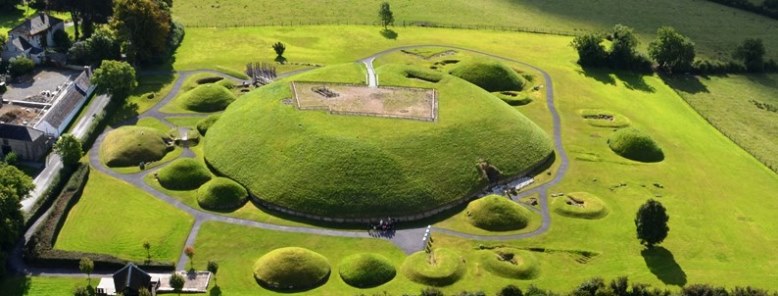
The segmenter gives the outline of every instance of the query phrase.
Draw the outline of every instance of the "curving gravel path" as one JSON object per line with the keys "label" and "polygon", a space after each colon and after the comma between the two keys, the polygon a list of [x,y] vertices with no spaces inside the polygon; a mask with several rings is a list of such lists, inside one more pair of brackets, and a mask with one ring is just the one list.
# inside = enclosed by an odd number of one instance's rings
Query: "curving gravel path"
{"label": "curving gravel path", "polygon": [[[539,202],[542,224],[538,229],[528,233],[509,235],[476,235],[432,226],[431,230],[438,233],[470,239],[488,241],[521,239],[540,235],[550,230],[551,220],[548,205],[548,190],[559,183],[565,175],[569,165],[567,154],[562,144],[561,133],[561,119],[555,107],[552,79],[548,73],[538,67],[516,60],[476,50],[453,46],[437,45],[415,45],[390,48],[358,61],[365,63],[368,70],[368,86],[378,86],[372,63],[376,58],[399,50],[423,47],[445,47],[479,54],[506,61],[521,64],[540,72],[543,76],[545,83],[547,105],[553,119],[553,136],[557,155],[561,163],[555,177],[550,181],[523,193],[519,198],[536,193],[540,194]],[[132,174],[120,174],[103,165],[99,159],[99,147],[110,129],[106,129],[98,138],[89,152],[89,161],[94,168],[101,172],[129,183],[147,192],[153,196],[193,216],[195,220],[186,241],[185,246],[193,245],[203,222],[214,221],[277,231],[344,237],[367,238],[371,237],[366,231],[349,231],[297,226],[286,226],[224,216],[194,208],[153,188],[144,182],[144,177],[154,172],[159,168]],[[130,124],[141,118],[150,117],[155,118],[172,127],[175,126],[164,117],[204,117],[211,114],[194,113],[180,114],[163,113],[158,110],[169,103],[178,95],[185,80],[196,73],[211,73],[237,82],[241,80],[213,70],[178,71],[179,76],[168,95],[149,110],[123,123],[122,125]],[[390,240],[408,254],[423,249],[424,245],[422,238],[426,228],[399,229]],[[21,252],[16,252],[11,261],[12,265],[17,271],[39,275],[68,276],[82,275],[78,272],[68,269],[28,269],[21,260]],[[182,252],[176,265],[177,269],[185,269],[188,260]],[[312,69],[301,69],[279,75],[279,79],[301,73]],[[186,147],[182,157],[194,157],[194,153]],[[27,233],[35,232],[32,227]]]}

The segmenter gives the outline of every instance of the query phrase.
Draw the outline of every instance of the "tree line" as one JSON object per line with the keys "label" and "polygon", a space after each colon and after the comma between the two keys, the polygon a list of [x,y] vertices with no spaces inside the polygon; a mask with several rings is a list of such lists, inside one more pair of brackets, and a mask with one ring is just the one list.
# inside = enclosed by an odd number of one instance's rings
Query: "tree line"
{"label": "tree line", "polygon": [[[656,38],[648,44],[648,56],[641,55],[637,49],[639,42],[632,28],[618,24],[611,31],[602,33],[592,33],[576,36],[570,45],[577,51],[579,58],[578,63],[585,67],[602,67],[648,73],[656,70],[670,74],[677,73],[716,74],[749,72],[754,73],[769,71],[774,72],[778,71],[778,64],[773,60],[765,61],[766,51],[762,40],[753,38],[745,39],[732,54],[733,61],[718,61],[696,58],[695,45],[690,38],[681,34],[672,27],[667,26],[657,29]],[[609,49],[605,45],[607,40],[610,44]]]}

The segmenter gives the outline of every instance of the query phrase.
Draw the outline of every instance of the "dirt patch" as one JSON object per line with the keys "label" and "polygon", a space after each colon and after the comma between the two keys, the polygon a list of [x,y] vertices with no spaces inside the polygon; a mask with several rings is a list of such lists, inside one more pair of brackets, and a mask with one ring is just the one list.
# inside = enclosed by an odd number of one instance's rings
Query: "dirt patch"
{"label": "dirt patch", "polygon": [[308,82],[293,82],[291,86],[294,94],[294,102],[300,110],[326,110],[333,114],[348,115],[357,115],[433,121],[437,118],[437,95],[435,89],[395,87],[370,87],[358,85]]}
{"label": "dirt patch", "polygon": [[585,203],[584,201],[568,195],[567,198],[566,204],[568,205],[580,207],[585,207]]}
{"label": "dirt patch", "polygon": [[592,115],[584,115],[583,117],[586,119],[603,120],[612,121],[614,120],[614,116],[613,115],[605,114],[596,114]]}

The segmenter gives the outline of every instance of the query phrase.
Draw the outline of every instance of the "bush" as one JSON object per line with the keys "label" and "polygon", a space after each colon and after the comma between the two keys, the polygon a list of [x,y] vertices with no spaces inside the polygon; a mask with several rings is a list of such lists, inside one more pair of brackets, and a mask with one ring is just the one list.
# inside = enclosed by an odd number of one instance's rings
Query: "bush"
{"label": "bush", "polygon": [[577,52],[579,57],[578,62],[581,66],[599,67],[605,65],[607,62],[607,52],[602,44],[603,37],[595,33],[576,36],[571,43],[571,45]]}
{"label": "bush", "polygon": [[226,88],[217,84],[204,84],[198,86],[191,90],[183,94],[180,101],[185,109],[197,112],[214,112],[223,110],[236,99],[235,95]]}
{"label": "bush", "polygon": [[365,288],[378,286],[387,282],[395,277],[396,271],[390,260],[381,255],[370,253],[363,253],[349,256],[343,259],[339,267],[339,272],[342,279],[349,285],[360,288]]}
{"label": "bush", "polygon": [[211,175],[207,168],[197,160],[192,158],[181,158],[174,161],[157,172],[157,177],[159,181],[160,185],[168,189],[177,190],[190,190],[198,188],[203,184],[207,182],[211,179]]}
{"label": "bush", "polygon": [[514,285],[508,285],[503,288],[498,292],[497,296],[523,296],[523,294],[522,290],[518,287]]}
{"label": "bush", "polygon": [[205,136],[209,128],[220,118],[221,114],[213,114],[203,119],[198,122],[196,127],[198,131],[201,135]]}
{"label": "bush", "polygon": [[639,130],[634,128],[625,128],[619,130],[612,134],[608,141],[609,147],[616,153],[628,159],[644,162],[655,162],[662,161],[664,157],[663,151],[651,137]]}
{"label": "bush", "polygon": [[435,288],[425,288],[421,290],[420,295],[421,296],[442,296],[446,295],[440,290]]}
{"label": "bush", "polygon": [[53,40],[58,51],[62,51],[65,52],[71,47],[72,43],[71,39],[70,38],[67,33],[63,30],[58,30],[54,32],[53,36]]}
{"label": "bush", "polygon": [[3,160],[6,164],[14,166],[18,163],[19,159],[18,160],[18,155],[14,152],[13,151],[6,154]]}
{"label": "bush", "polygon": [[223,211],[227,211],[236,209],[243,205],[247,200],[248,194],[245,188],[236,182],[226,178],[217,177],[206,183],[198,190],[197,195],[198,204],[205,209]]}
{"label": "bush", "polygon": [[461,63],[449,73],[474,84],[490,92],[503,91],[519,91],[523,89],[526,83],[525,79],[519,75],[512,69],[497,61],[484,59]]}
{"label": "bush", "polygon": [[9,71],[12,76],[16,77],[24,75],[31,73],[34,69],[35,65],[33,61],[27,57],[21,56],[10,58],[9,63]]}
{"label": "bush", "polygon": [[288,290],[297,291],[310,289],[325,283],[330,274],[330,266],[328,260],[323,256],[317,253],[307,249],[296,247],[287,247],[274,250],[261,257],[254,265],[254,275],[256,280],[263,286],[269,289],[278,290]]}
{"label": "bush", "polygon": [[526,208],[504,197],[496,195],[489,195],[469,203],[466,209],[468,220],[472,225],[486,230],[495,231],[504,231],[522,229],[526,227],[531,219],[532,213]]}

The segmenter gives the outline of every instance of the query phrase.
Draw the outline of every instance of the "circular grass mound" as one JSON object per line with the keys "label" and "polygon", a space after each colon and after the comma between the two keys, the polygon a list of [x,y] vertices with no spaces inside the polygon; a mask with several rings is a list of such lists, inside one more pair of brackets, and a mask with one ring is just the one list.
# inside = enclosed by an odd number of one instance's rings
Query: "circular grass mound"
{"label": "circular grass mound", "polygon": [[245,188],[239,184],[227,178],[217,177],[202,185],[198,190],[197,197],[198,203],[202,208],[219,211],[227,211],[236,209],[243,205],[246,202],[248,194]]}
{"label": "circular grass mound", "polygon": [[523,89],[527,81],[512,69],[497,61],[488,59],[478,59],[476,60],[459,63],[455,68],[450,71],[450,74],[454,75],[478,86],[490,92],[505,91],[519,91]]}
{"label": "circular grass mound", "polygon": [[664,155],[662,150],[654,140],[650,136],[639,130],[634,128],[624,128],[615,132],[609,137],[608,142],[609,146],[613,151],[621,156],[632,160],[644,162],[658,162],[664,160]]}
{"label": "circular grass mound", "polygon": [[137,126],[123,126],[112,131],[107,134],[100,147],[101,158],[106,165],[110,167],[115,167],[136,166],[143,162],[151,162],[161,160],[168,151],[168,145],[165,143],[170,140],[168,136],[153,128]]}
{"label": "circular grass mound", "polygon": [[471,224],[479,228],[492,231],[504,231],[515,230],[525,228],[528,224],[532,215],[529,209],[515,203],[504,197],[497,195],[489,195],[473,201],[469,203],[466,209],[468,220]]}
{"label": "circular grass mound", "polygon": [[387,282],[394,278],[396,274],[395,268],[390,260],[381,255],[370,253],[363,253],[349,256],[343,259],[339,266],[339,272],[342,279],[349,285],[360,288],[366,288],[378,286]]}
{"label": "circular grass mound", "polygon": [[511,279],[529,279],[536,278],[539,273],[537,258],[530,252],[513,248],[498,248],[491,250],[482,250],[477,252],[482,265],[489,272],[499,276]]}
{"label": "circular grass mound", "polygon": [[209,128],[220,118],[221,114],[213,114],[201,120],[197,123],[196,128],[201,135],[205,136]]}
{"label": "circular grass mound", "polygon": [[214,112],[223,110],[236,99],[235,95],[229,90],[223,86],[218,84],[204,84],[198,86],[182,95],[180,101],[185,109],[198,112]]}
{"label": "circular grass mound", "polygon": [[444,248],[434,249],[431,255],[421,251],[408,256],[402,264],[401,271],[407,278],[417,283],[433,286],[445,286],[450,285],[458,281],[466,272],[466,267],[461,256],[451,250]]}
{"label": "circular grass mound", "polygon": [[168,189],[175,190],[191,190],[199,187],[211,179],[211,175],[207,168],[194,158],[181,158],[174,161],[157,172],[157,177],[159,181],[160,185]]}
{"label": "circular grass mound", "polygon": [[[203,150],[208,164],[221,174],[245,186],[250,193],[270,203],[302,213],[337,218],[358,218],[396,216],[425,212],[462,199],[488,185],[490,181],[476,168],[484,159],[504,177],[517,176],[547,159],[553,152],[553,142],[538,126],[516,110],[477,86],[441,72],[443,78],[435,85],[439,98],[439,121],[431,122],[351,115],[338,115],[320,111],[300,110],[280,102],[293,96],[288,82],[278,81],[254,90],[232,104],[208,131]],[[338,77],[365,77],[360,67],[349,64],[324,67],[299,75],[310,81],[325,81]],[[388,63],[375,70],[379,76],[397,86],[420,84],[418,80],[406,78],[407,66]],[[421,103],[427,98],[420,95]]]}
{"label": "circular grass mound", "polygon": [[323,256],[308,249],[296,247],[286,247],[277,249],[267,253],[258,260],[254,266],[254,276],[258,283],[267,289],[298,291],[314,288],[324,283],[328,279],[330,272],[330,266],[328,260]]}
{"label": "circular grass mound", "polygon": [[593,219],[598,219],[607,216],[609,210],[603,201],[596,196],[592,194],[584,192],[575,192],[573,193],[569,193],[563,196],[556,197],[551,203],[551,207],[554,212],[560,215],[576,218]]}

